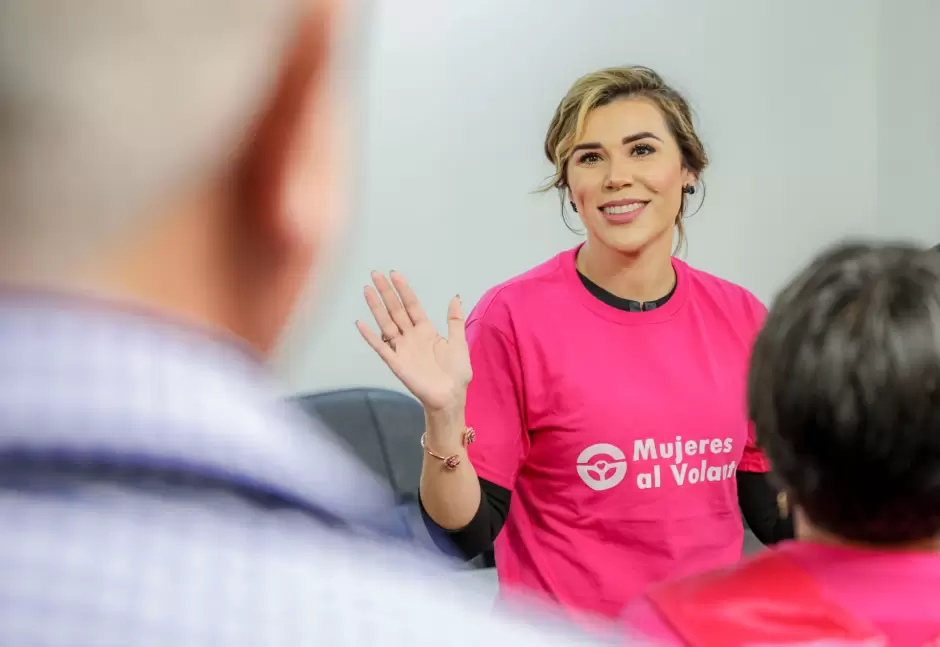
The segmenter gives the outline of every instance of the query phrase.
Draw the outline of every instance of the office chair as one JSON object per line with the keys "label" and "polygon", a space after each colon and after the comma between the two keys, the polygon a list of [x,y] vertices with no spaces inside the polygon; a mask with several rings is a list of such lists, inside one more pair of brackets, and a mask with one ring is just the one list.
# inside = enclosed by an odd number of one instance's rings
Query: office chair
{"label": "office chair", "polygon": [[[419,402],[410,396],[396,391],[376,388],[350,388],[295,396],[290,400],[310,416],[320,421],[331,431],[366,465],[390,486],[399,504],[405,511],[416,534],[425,536],[439,548],[452,554],[445,538],[428,535],[421,518],[418,495],[423,456],[420,447],[420,438],[424,430],[424,412]],[[485,568],[495,565],[491,549],[470,563],[473,568]]]}

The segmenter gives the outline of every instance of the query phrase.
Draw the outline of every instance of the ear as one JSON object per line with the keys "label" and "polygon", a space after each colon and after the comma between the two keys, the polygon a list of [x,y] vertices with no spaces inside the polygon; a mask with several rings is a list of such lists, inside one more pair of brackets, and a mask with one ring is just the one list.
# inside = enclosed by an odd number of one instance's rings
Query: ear
{"label": "ear", "polygon": [[335,160],[332,136],[333,100],[329,77],[334,38],[338,30],[339,4],[336,0],[315,0],[297,25],[294,37],[286,48],[272,94],[259,119],[239,164],[240,216],[255,242],[276,253],[302,246],[312,250],[338,213],[335,195],[339,193],[332,176],[341,165]]}
{"label": "ear", "polygon": [[682,175],[682,186],[696,186],[698,179],[698,175],[694,172],[687,168],[688,167],[683,166]]}

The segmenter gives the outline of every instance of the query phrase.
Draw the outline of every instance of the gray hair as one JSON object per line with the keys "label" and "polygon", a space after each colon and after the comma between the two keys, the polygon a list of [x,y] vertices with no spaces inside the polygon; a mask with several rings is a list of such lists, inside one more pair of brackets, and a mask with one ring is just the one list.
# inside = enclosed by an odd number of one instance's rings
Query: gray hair
{"label": "gray hair", "polygon": [[302,0],[1,0],[0,5],[0,255],[56,254],[72,247],[120,235],[141,224],[135,220],[172,196],[167,192],[183,190],[188,182],[197,182],[234,152],[271,88]]}

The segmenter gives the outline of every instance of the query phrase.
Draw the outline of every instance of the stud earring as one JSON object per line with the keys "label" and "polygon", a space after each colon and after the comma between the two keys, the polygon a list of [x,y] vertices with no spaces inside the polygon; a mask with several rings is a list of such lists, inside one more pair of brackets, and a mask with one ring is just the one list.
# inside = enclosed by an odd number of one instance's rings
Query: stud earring
{"label": "stud earring", "polygon": [[687,185],[683,187],[683,193],[690,195],[694,194],[696,190],[694,186],[692,185]]}

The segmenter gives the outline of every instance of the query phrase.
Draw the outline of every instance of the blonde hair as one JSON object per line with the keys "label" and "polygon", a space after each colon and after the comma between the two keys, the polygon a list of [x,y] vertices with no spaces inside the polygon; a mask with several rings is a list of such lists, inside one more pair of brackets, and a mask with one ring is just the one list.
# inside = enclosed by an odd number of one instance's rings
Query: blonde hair
{"label": "blonde hair", "polygon": [[[631,66],[607,68],[584,75],[574,83],[557,108],[546,135],[544,148],[547,159],[555,165],[555,172],[540,190],[545,191],[555,188],[559,190],[563,208],[568,188],[567,167],[573,147],[582,134],[585,122],[591,111],[616,100],[629,97],[646,99],[656,105],[663,115],[668,128],[679,146],[683,165],[698,178],[708,165],[708,158],[703,145],[694,128],[691,108],[682,95],[665,83],[661,76],[647,67]],[[681,206],[675,221],[678,239],[676,251],[685,247],[685,235],[682,218],[686,208],[686,194],[682,193]]]}

